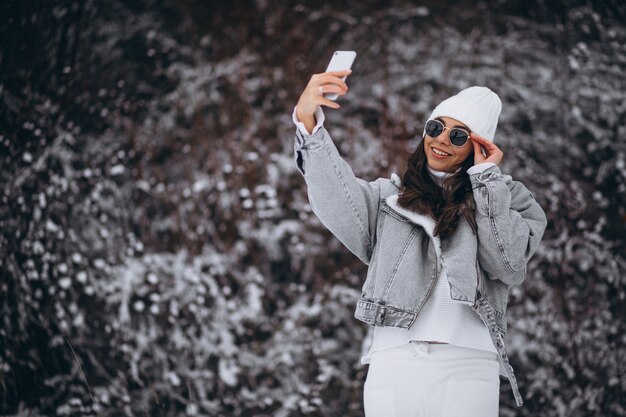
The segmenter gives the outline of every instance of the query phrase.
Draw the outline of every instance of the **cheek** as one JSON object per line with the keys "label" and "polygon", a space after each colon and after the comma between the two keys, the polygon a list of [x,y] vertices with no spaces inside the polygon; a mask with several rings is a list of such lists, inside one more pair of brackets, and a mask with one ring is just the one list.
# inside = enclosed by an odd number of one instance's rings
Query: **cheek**
{"label": "cheek", "polygon": [[464,161],[465,159],[469,156],[473,149],[473,147],[470,142],[467,143],[461,151],[457,155],[459,159]]}

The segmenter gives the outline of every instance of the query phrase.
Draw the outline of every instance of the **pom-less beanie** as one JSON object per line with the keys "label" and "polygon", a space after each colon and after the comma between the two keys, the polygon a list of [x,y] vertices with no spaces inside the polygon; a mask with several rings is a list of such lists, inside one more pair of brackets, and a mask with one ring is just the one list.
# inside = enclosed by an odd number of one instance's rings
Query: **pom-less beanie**
{"label": "pom-less beanie", "polygon": [[[463,123],[479,135],[493,142],[502,105],[501,101],[497,94],[488,88],[483,86],[471,86],[461,91],[457,94],[446,99],[436,106],[427,121],[442,116],[453,118]],[[426,133],[424,127],[423,138]]]}

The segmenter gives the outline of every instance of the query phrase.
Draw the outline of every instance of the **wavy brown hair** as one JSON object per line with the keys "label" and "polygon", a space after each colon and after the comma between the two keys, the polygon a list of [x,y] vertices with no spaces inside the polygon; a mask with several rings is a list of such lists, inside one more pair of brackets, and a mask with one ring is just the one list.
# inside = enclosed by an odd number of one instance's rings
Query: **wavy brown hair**
{"label": "wavy brown hair", "polygon": [[477,225],[475,219],[475,202],[473,197],[471,181],[466,171],[473,165],[474,154],[473,149],[468,157],[461,165],[461,169],[444,180],[441,187],[437,184],[428,170],[426,153],[423,137],[417,148],[409,158],[402,179],[403,188],[397,201],[400,206],[421,214],[429,215],[436,219],[436,226],[434,230],[434,235],[444,238],[453,234],[457,227],[461,216],[465,217],[474,232],[477,233]]}

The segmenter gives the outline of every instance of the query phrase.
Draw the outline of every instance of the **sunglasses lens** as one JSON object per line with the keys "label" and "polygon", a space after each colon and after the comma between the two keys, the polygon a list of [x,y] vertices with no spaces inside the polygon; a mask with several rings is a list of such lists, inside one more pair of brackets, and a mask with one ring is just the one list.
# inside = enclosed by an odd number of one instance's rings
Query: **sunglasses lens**
{"label": "sunglasses lens", "polygon": [[453,145],[458,146],[462,146],[467,142],[468,138],[468,134],[464,131],[460,129],[452,129],[450,132],[450,141]]}
{"label": "sunglasses lens", "polygon": [[426,123],[425,129],[426,133],[427,134],[432,137],[435,137],[439,135],[443,132],[443,125],[439,122],[435,120],[431,120]]}

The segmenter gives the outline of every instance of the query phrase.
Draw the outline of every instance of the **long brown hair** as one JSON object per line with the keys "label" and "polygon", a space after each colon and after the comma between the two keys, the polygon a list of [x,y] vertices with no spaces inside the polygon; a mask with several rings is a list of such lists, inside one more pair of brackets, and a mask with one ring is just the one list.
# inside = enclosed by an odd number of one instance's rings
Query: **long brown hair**
{"label": "long brown hair", "polygon": [[425,150],[424,139],[422,139],[417,148],[408,159],[407,166],[402,176],[403,189],[398,198],[398,205],[421,214],[429,215],[436,219],[436,226],[434,230],[434,235],[444,238],[453,234],[457,227],[461,216],[465,217],[474,232],[477,233],[477,225],[475,219],[475,203],[472,192],[472,184],[466,171],[473,165],[473,150],[461,166],[461,169],[444,179],[441,188],[435,181],[428,170],[428,165]]}

